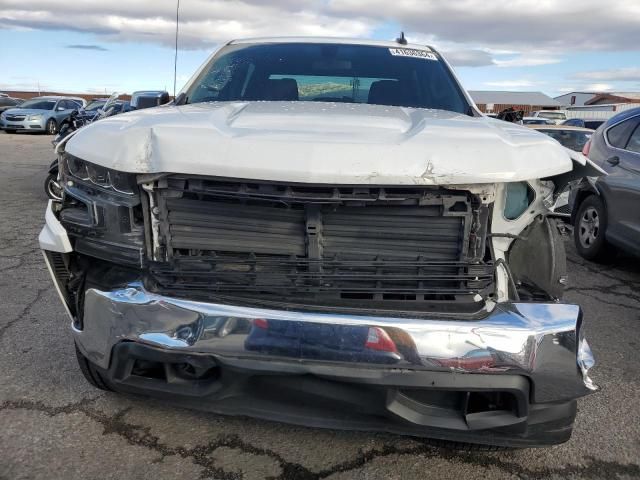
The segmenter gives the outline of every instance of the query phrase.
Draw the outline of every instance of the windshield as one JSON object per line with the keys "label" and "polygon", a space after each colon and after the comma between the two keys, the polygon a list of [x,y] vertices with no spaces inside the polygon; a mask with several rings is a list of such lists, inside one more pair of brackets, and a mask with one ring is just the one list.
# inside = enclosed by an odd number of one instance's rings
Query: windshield
{"label": "windshield", "polygon": [[551,129],[537,129],[541,132],[553,138],[565,147],[575,151],[581,151],[591,136],[591,132],[571,130]]}
{"label": "windshield", "polygon": [[53,110],[54,106],[55,106],[56,102],[55,100],[48,100],[33,99],[26,101],[20,105],[20,108],[30,109],[47,110]]}
{"label": "windshield", "polygon": [[539,117],[556,120],[564,120],[566,117],[564,113],[558,112],[539,112],[538,115]]}
{"label": "windshield", "polygon": [[87,111],[95,111],[104,106],[106,102],[107,101],[93,101],[86,106],[84,110]]}
{"label": "windshield", "polygon": [[362,103],[448,110],[461,113],[468,113],[469,105],[447,67],[437,54],[428,49],[396,48],[356,45],[291,43],[284,44],[235,45],[223,49],[202,72],[187,93],[187,103],[218,101],[258,100],[267,101],[309,101]]}

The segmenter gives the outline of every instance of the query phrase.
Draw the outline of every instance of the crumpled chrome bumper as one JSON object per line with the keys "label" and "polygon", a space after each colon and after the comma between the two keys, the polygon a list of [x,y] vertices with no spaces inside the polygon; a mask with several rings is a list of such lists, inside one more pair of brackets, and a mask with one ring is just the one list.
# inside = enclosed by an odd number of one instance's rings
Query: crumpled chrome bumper
{"label": "crumpled chrome bumper", "polygon": [[591,351],[581,332],[581,311],[577,305],[521,303],[499,304],[482,320],[414,319],[285,311],[207,303],[167,297],[148,292],[141,284],[131,284],[126,288],[110,291],[88,289],[85,294],[83,330],[73,329],[78,347],[90,361],[105,369],[109,369],[113,348],[122,341],[135,342],[167,351],[214,356],[228,363],[259,360],[267,370],[271,364],[313,373],[326,367],[345,370],[351,368],[407,373],[425,371],[464,374],[517,375],[527,378],[531,385],[531,399],[533,403],[566,401],[588,394],[596,389],[588,377],[588,370],[594,363]]}

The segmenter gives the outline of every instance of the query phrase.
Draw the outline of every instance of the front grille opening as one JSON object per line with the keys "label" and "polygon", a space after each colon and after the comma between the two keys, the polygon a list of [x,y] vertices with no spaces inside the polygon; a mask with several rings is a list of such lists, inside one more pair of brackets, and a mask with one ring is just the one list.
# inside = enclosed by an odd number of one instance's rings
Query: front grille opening
{"label": "front grille opening", "polygon": [[467,203],[459,201],[453,204],[449,209],[450,212],[466,212],[468,211],[468,207]]}
{"label": "front grille opening", "polygon": [[496,391],[442,391],[426,389],[405,389],[400,392],[407,397],[421,404],[448,410],[458,411],[461,415],[497,411],[505,411],[517,414],[517,400],[514,394],[510,392]]}
{"label": "front grille opening", "polygon": [[432,390],[426,389],[404,389],[400,392],[407,397],[419,403],[420,404],[427,405],[445,410],[450,410],[462,412],[464,408],[466,396],[468,392],[458,391]]}
{"label": "front grille opening", "polygon": [[220,368],[216,365],[200,362],[186,362],[168,363],[139,359],[135,359],[130,375],[167,382],[170,381],[210,381],[217,380],[220,376]]}
{"label": "front grille opening", "polygon": [[383,294],[383,299],[386,300],[396,300],[413,301],[417,300],[417,296],[416,295],[404,294]]}
{"label": "front grille opening", "polygon": [[151,361],[139,359],[136,359],[133,366],[131,371],[131,375],[165,381],[167,380],[167,377],[164,364],[160,362]]}
{"label": "front grille opening", "polygon": [[497,392],[470,392],[467,394],[466,409],[466,414],[470,414],[483,412],[500,411],[507,411],[517,413],[517,402],[515,397],[512,393],[499,391]]}
{"label": "front grille opening", "polygon": [[487,430],[506,427],[520,432],[527,426],[522,422],[527,413],[526,403],[521,404],[522,412],[518,412],[516,393],[497,391],[453,391],[430,389],[403,389],[392,395],[392,401],[388,404],[391,411],[405,419],[422,425],[442,425],[444,421],[452,428],[460,430]]}
{"label": "front grille opening", "polygon": [[464,304],[463,310],[481,309],[483,299],[493,290],[494,270],[492,261],[484,256],[488,210],[470,192],[439,189],[435,187],[346,187],[224,181],[203,177],[172,176],[155,191],[161,208],[159,230],[166,257],[150,263],[150,285],[158,291],[190,296],[252,298],[256,303],[273,302],[310,306],[368,308],[401,311],[409,304],[412,311],[433,311],[433,304]]}
{"label": "front grille opening", "polygon": [[217,366],[207,368],[189,363],[184,362],[182,363],[171,364],[172,373],[178,378],[185,380],[217,380],[220,376],[220,368]]}
{"label": "front grille opening", "polygon": [[373,295],[368,293],[356,292],[341,292],[340,294],[341,298],[345,299],[362,300],[369,300],[373,298]]}

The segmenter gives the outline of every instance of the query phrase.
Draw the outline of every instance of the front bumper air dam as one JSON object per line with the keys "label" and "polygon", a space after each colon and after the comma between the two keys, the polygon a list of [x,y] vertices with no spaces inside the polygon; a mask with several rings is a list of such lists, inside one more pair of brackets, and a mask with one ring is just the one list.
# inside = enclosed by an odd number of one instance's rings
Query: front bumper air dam
{"label": "front bumper air dam", "polygon": [[[141,284],[131,284],[125,288],[105,292],[91,288],[85,292],[83,328],[73,332],[80,351],[99,368],[115,390],[159,396],[187,406],[221,413],[240,414],[319,427],[377,430],[494,445],[531,446],[559,443],[569,438],[576,409],[575,399],[596,390],[587,374],[594,361],[588,345],[581,335],[581,309],[576,305],[519,303],[499,304],[483,320],[431,320],[284,311],[190,301],[163,296],[146,291]],[[509,398],[504,404],[489,406],[498,398]],[[475,408],[478,396],[491,399]]]}

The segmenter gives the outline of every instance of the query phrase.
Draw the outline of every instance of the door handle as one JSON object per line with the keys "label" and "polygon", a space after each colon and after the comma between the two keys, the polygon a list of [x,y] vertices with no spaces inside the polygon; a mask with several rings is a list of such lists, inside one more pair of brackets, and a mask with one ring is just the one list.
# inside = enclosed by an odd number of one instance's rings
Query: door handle
{"label": "door handle", "polygon": [[613,156],[611,157],[610,157],[606,160],[611,166],[615,166],[619,165],[620,161],[619,157],[617,156]]}

